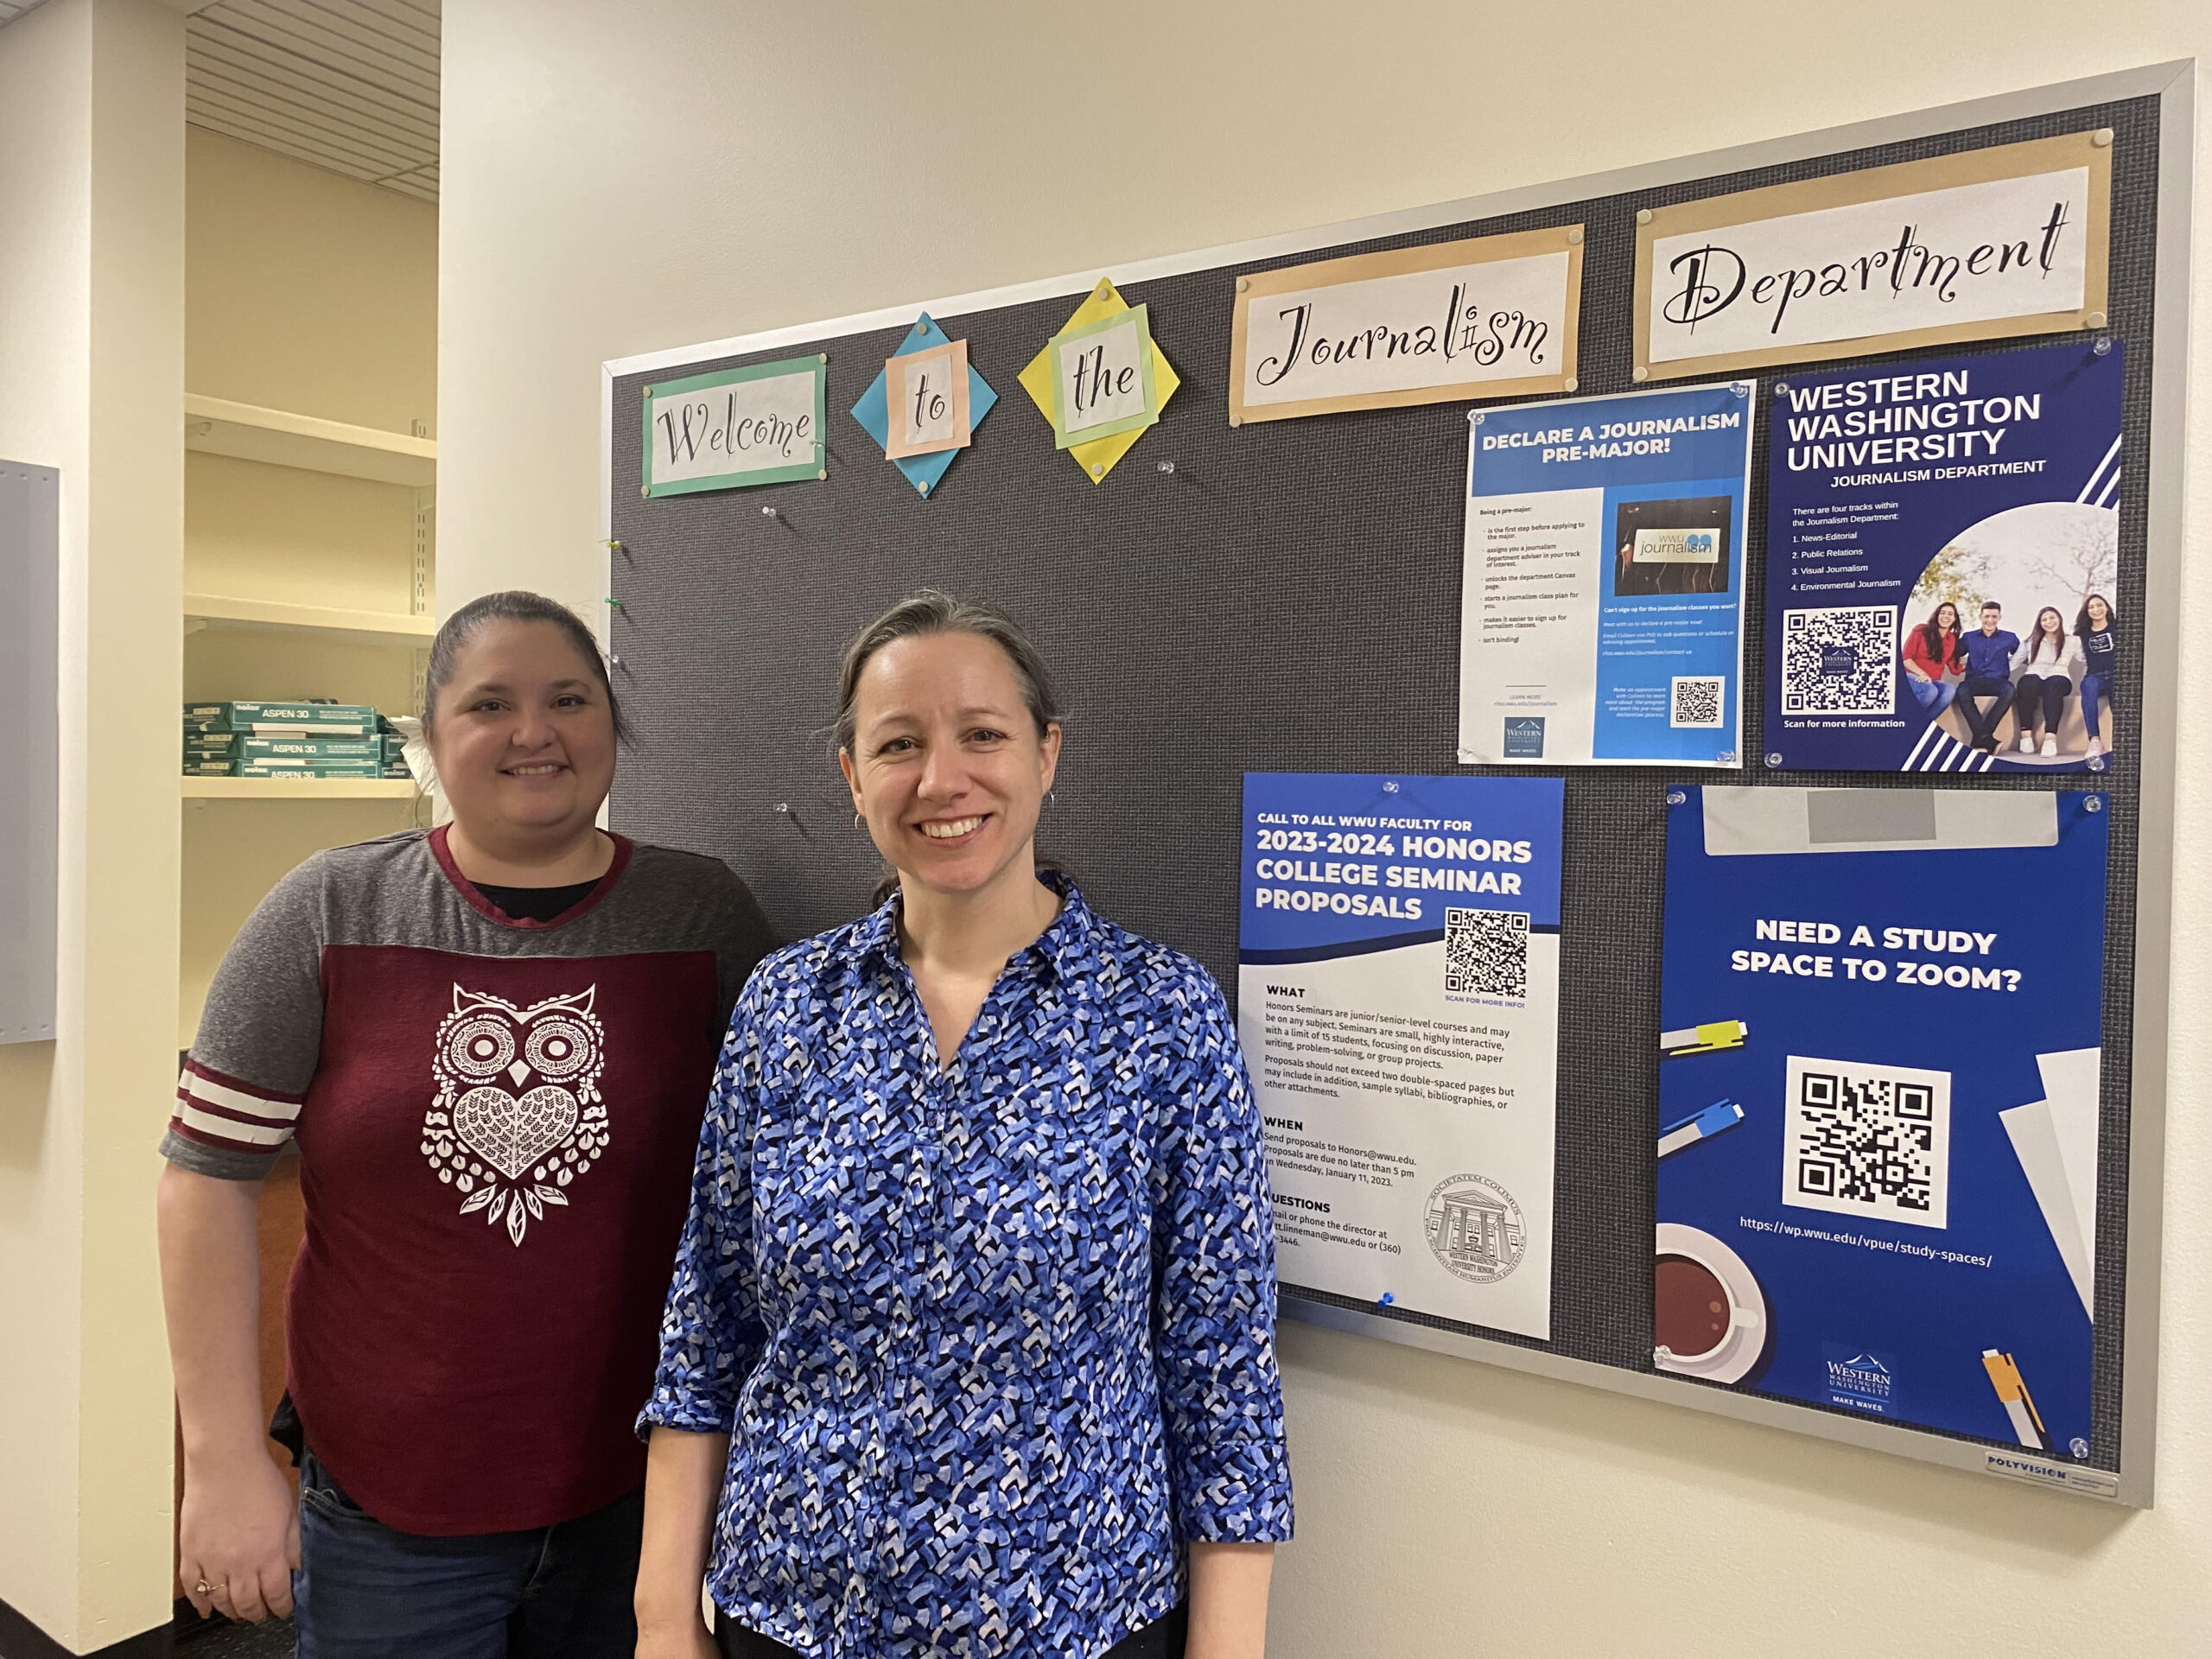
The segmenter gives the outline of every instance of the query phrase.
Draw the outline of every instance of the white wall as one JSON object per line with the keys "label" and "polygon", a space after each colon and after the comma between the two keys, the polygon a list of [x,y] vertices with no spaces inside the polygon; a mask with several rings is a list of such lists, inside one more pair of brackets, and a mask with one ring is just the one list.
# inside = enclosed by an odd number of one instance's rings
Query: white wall
{"label": "white wall", "polygon": [[152,1248],[155,1150],[174,1083],[178,822],[175,714],[180,659],[182,340],[182,19],[142,0],[56,0],[0,31],[0,454],[61,470],[61,884],[58,1039],[0,1049],[0,1597],[76,1651],[92,1651],[164,1623],[169,1615],[171,1404]]}
{"label": "white wall", "polygon": [[[609,358],[1620,167],[2172,58],[2212,59],[2212,10],[2201,0],[2146,0],[2088,13],[2057,0],[1866,0],[1855,7],[1599,3],[1542,6],[1131,0],[1104,10],[979,0],[931,9],[829,0],[805,8],[732,7],[715,0],[447,0],[441,308],[441,604],[519,584],[599,608],[597,365]],[[1284,1335],[1302,1532],[1282,1556],[1274,1603],[1276,1659],[1452,1653],[2202,1653],[2212,1649],[2212,1443],[2201,1382],[2212,1365],[2212,849],[2180,848],[2158,1509],[2130,1515],[1679,1410],[1294,1326]],[[1104,89],[1124,99],[1126,130],[1109,160],[1068,161],[1054,135]],[[2212,523],[2212,374],[2192,373],[2199,449],[2188,482],[2195,524]],[[2193,746],[2182,755],[2181,821],[2202,820],[2212,759]],[[2189,564],[2183,638],[2212,603],[2212,562]],[[2198,234],[2197,340],[2212,331],[2212,238]],[[2212,653],[2185,664],[2183,707],[2212,696]],[[2212,225],[2212,149],[2200,147],[2197,224]]]}

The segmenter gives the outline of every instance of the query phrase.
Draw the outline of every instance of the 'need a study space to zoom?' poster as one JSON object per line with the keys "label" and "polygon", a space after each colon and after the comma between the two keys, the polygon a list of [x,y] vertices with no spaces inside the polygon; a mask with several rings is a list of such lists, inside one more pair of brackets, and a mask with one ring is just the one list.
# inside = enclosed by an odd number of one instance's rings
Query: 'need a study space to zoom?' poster
{"label": "'need a study space to zoom?' poster", "polygon": [[1732,766],[1738,764],[1745,518],[1754,382],[1739,382],[1476,411],[1471,419],[1461,613],[1459,760],[1463,763],[1630,763]]}
{"label": "'need a study space to zoom?' poster", "polygon": [[1662,1372],[1997,1441],[2054,1460],[2093,1491],[2091,1399],[2107,830],[2105,797],[2082,792],[1681,787],[1669,791],[1657,1158],[1655,1362]]}
{"label": "'need a study space to zoom?' poster", "polygon": [[1279,1273],[1283,1281],[1542,1339],[1549,1338],[1563,783],[1557,779],[1250,773],[1245,779],[1238,1020],[1263,1117],[1274,1200]]}

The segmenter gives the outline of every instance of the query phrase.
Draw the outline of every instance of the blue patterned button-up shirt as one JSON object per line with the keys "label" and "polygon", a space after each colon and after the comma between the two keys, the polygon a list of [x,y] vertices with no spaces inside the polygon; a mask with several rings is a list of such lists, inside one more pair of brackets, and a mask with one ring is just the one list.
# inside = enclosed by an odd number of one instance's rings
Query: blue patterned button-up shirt
{"label": "blue patterned button-up shirt", "polygon": [[1293,1516],[1275,1350],[1272,1224],[1258,1116],[1222,991],[1195,962],[1102,921],[1070,887],[1058,918],[1003,971],[952,1062],[941,1070],[931,1029],[899,948],[895,899],[865,918],[778,953],[759,968],[737,1006],[711,1092],[652,1395],[639,1424],[733,1435],[708,1582],[712,1599],[737,1621],[817,1659],[1093,1656],[1172,1609],[1181,1592],[1180,1543],[1287,1540]]}

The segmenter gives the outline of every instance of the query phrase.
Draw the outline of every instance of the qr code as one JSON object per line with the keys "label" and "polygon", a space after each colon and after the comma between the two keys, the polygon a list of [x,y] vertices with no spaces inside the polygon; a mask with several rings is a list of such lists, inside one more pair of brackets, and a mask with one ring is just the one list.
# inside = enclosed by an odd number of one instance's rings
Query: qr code
{"label": "qr code", "polygon": [[1951,1076],[1947,1072],[1788,1056],[1783,1182],[1783,1204],[1866,1218],[1940,1228],[1947,1227]]}
{"label": "qr code", "polygon": [[1725,680],[1719,677],[1675,677],[1671,679],[1671,711],[1669,722],[1670,728],[1719,728],[1722,725]]}
{"label": "qr code", "polygon": [[1530,917],[1526,913],[1446,907],[1446,993],[1491,996],[1517,1001],[1526,1001]]}
{"label": "qr code", "polygon": [[1782,646],[1783,712],[1889,715],[1895,711],[1898,611],[1894,606],[1784,610]]}

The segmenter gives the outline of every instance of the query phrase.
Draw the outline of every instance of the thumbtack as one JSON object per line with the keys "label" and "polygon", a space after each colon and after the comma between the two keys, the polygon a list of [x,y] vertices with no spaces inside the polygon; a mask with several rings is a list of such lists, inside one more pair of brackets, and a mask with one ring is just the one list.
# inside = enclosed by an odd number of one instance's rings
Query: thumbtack
{"label": "thumbtack", "polygon": [[1632,380],[1640,383],[1648,379],[1649,376],[1649,367],[1643,365],[1636,365],[1632,372]]}
{"label": "thumbtack", "polygon": [[2093,349],[2094,355],[2101,357],[2108,355],[2112,347],[2112,340],[2108,338],[2100,338],[2094,343]]}
{"label": "thumbtack", "polygon": [[608,659],[611,666],[620,667],[624,666],[623,660],[619,655],[610,653]]}
{"label": "thumbtack", "polygon": [[2087,314],[2083,320],[2085,326],[2092,329],[2101,328],[2106,325],[2107,318],[2106,314],[2101,311],[2093,311]]}
{"label": "thumbtack", "polygon": [[761,511],[763,516],[771,519],[774,519],[779,517],[779,510],[772,505],[762,506]]}
{"label": "thumbtack", "polygon": [[1173,475],[1176,471],[1176,464],[1172,459],[1157,462],[1156,471],[1164,475]]}
{"label": "thumbtack", "polygon": [[1241,292],[1249,290],[1249,278],[1246,276],[1239,276],[1236,280],[1236,289]]}
{"label": "thumbtack", "polygon": [[604,598],[603,602],[607,606],[617,610],[625,610],[624,605],[619,598],[610,595]]}
{"label": "thumbtack", "polygon": [[1563,391],[1571,393],[1575,392],[1579,388],[1579,379],[1575,377],[1570,376],[1564,378],[1563,383]]}
{"label": "thumbtack", "polygon": [[1393,1294],[1386,1292],[1378,1300],[1376,1306],[1380,1307],[1386,1307],[1393,1304],[1395,1298]]}
{"label": "thumbtack", "polygon": [[1090,471],[1094,479],[1103,478],[1104,468],[1102,463],[1094,463],[1090,467]]}
{"label": "thumbtack", "polygon": [[602,545],[610,550],[623,550],[624,543],[618,538],[604,540]]}
{"label": "thumbtack", "polygon": [[1637,211],[1637,222],[1640,225],[1647,225],[1652,222],[1654,213],[1648,208],[1641,208]]}
{"label": "thumbtack", "polygon": [[1567,228],[1566,239],[1570,245],[1579,245],[1584,241],[1584,231],[1580,226]]}
{"label": "thumbtack", "polygon": [[2095,130],[2091,137],[2093,146],[2101,148],[2110,146],[2114,141],[2114,130],[2110,128],[2101,128]]}
{"label": "thumbtack", "polygon": [[649,498],[651,494],[651,488],[649,485],[640,485],[640,493],[641,498]]}

